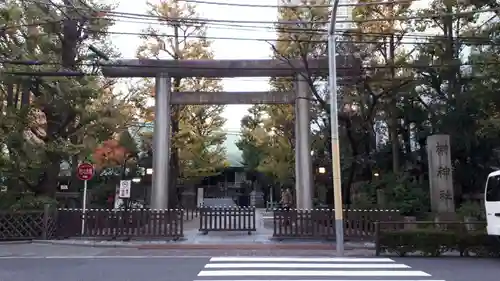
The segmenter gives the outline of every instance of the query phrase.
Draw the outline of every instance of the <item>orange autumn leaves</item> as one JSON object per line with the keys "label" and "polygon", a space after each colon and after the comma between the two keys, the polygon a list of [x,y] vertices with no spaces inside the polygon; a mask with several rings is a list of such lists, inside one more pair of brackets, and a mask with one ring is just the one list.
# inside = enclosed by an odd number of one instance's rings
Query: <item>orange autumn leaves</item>
{"label": "orange autumn leaves", "polygon": [[105,168],[118,166],[122,165],[128,157],[129,153],[126,148],[121,145],[118,140],[111,139],[113,140],[108,140],[103,142],[99,147],[97,147],[93,154],[93,158],[96,169],[101,169]]}

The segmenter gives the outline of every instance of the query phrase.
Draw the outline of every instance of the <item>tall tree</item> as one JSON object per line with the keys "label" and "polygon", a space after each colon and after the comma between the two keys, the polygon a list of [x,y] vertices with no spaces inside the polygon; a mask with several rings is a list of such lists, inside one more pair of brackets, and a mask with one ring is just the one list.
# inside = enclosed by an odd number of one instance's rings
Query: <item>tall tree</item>
{"label": "tall tree", "polygon": [[[405,78],[406,73],[402,72],[398,73],[398,67],[407,61],[408,55],[404,47],[403,39],[410,29],[405,20],[397,20],[400,18],[404,18],[410,14],[410,7],[413,2],[397,3],[387,0],[387,4],[360,6],[354,9],[353,14],[356,20],[360,20],[356,23],[356,33],[361,34],[356,38],[362,42],[366,41],[370,42],[367,47],[373,52],[369,58],[371,63],[387,66],[385,68],[376,70],[369,76],[376,83],[368,83],[370,91],[381,92],[382,94],[377,94],[377,99],[383,100],[386,108],[384,115],[389,129],[389,137],[391,145],[392,161],[393,173],[399,173],[401,165],[400,144],[400,126],[407,126],[402,124],[400,117],[401,115],[398,106],[404,86],[409,84],[409,80]],[[365,3],[376,2],[371,0],[363,0],[358,3]]]}
{"label": "tall tree", "polygon": [[257,146],[255,132],[261,126],[262,122],[262,105],[255,105],[248,109],[248,114],[241,121],[241,137],[237,144],[237,146],[242,153],[243,164],[249,173],[256,172],[258,167],[259,166],[263,156],[263,151]]}
{"label": "tall tree", "polygon": [[[7,75],[1,78],[0,90],[3,101],[1,111],[7,118],[0,120],[2,133],[6,135],[5,144],[8,151],[9,166],[4,171],[10,179],[12,185],[33,191],[38,194],[53,196],[56,191],[61,162],[68,161],[76,168],[78,155],[87,150],[83,138],[90,139],[89,132],[95,132],[100,127],[99,131],[114,131],[124,122],[104,123],[100,122],[102,115],[113,116],[119,115],[124,120],[131,120],[123,115],[123,108],[119,98],[103,99],[104,95],[112,95],[108,91],[112,82],[98,77],[88,76],[75,78],[70,74],[81,71],[90,71],[81,63],[93,63],[95,55],[88,50],[87,45],[92,44],[112,56],[113,52],[107,39],[106,30],[113,23],[108,19],[96,14],[94,10],[109,10],[110,6],[89,2],[64,0],[64,8],[49,1],[24,1],[8,0],[2,5],[0,19],[5,27],[0,33],[0,58],[7,61],[12,60],[29,62],[21,65],[4,64],[3,70],[17,73],[35,73],[31,76]],[[46,65],[33,65],[32,61],[51,62]],[[92,135],[97,139],[106,140],[110,135],[104,136]],[[54,77],[45,77],[43,73],[52,75],[58,74]],[[96,67],[90,69],[96,75]]]}
{"label": "tall tree", "polygon": [[[271,175],[283,185],[292,186],[295,180],[295,111],[293,105],[267,105],[255,107],[251,111],[259,111],[263,121],[260,126],[244,128],[242,133],[247,147],[253,150],[259,148],[260,153],[258,170]],[[287,62],[293,59],[307,60],[308,58],[322,56],[326,49],[326,45],[320,41],[326,38],[326,35],[316,31],[325,28],[324,21],[328,20],[328,9],[313,7],[309,6],[327,4],[328,0],[322,1],[302,1],[303,7],[287,7],[283,5],[278,12],[278,18],[284,22],[297,22],[297,24],[282,23],[276,25],[277,42],[271,46],[274,58]],[[325,96],[320,86],[314,85],[320,78],[309,76],[305,73],[305,77],[313,94],[313,105],[328,110],[328,106],[325,100]],[[284,77],[280,78],[274,78],[270,80],[271,88],[275,91],[294,91],[294,83],[295,77]],[[281,0],[282,4],[289,4],[290,0]],[[249,134],[249,129],[253,130],[253,133]],[[252,118],[249,115],[246,119]],[[317,115],[312,118],[316,119]]]}
{"label": "tall tree", "polygon": [[[185,106],[173,105],[171,117],[172,146],[171,151],[169,193],[170,206],[177,206],[180,195],[180,190],[176,188],[179,178],[207,175],[208,170],[212,174],[217,173],[217,168],[222,167],[225,161],[225,152],[222,146],[225,136],[220,130],[225,121],[220,115],[225,107],[220,105],[205,106],[197,105],[191,105]],[[210,48],[212,43],[206,39],[206,27],[204,23],[194,21],[176,20],[177,18],[190,19],[197,19],[196,5],[176,0],[166,0],[156,4],[149,3],[149,13],[158,17],[161,24],[161,28],[150,27],[146,32],[150,35],[144,37],[144,44],[140,46],[137,53],[140,58],[145,57],[158,59],[168,57],[175,60],[192,59],[213,59],[213,54]],[[191,78],[173,78],[173,91],[221,91],[220,79]],[[194,162],[194,156],[198,153],[203,157]]]}
{"label": "tall tree", "polygon": [[[480,133],[489,122],[497,110],[491,107],[495,99],[490,91],[484,89],[494,83],[497,72],[496,66],[491,66],[497,59],[494,54],[498,27],[496,21],[490,21],[498,16],[494,13],[477,13],[471,12],[471,3],[459,3],[452,1],[432,1],[428,8],[415,10],[415,14],[425,18],[412,23],[420,31],[434,30],[435,35],[427,39],[426,44],[421,46],[415,56],[415,61],[422,65],[430,65],[414,70],[422,80],[420,87],[420,105],[428,112],[429,128],[430,133],[442,133],[451,135],[451,152],[457,194],[463,191],[472,190],[481,185],[487,173],[498,160],[493,150],[498,146],[497,139]],[[470,71],[464,69],[463,63],[471,64]],[[442,15],[438,17],[429,17],[437,13]],[[469,53],[469,47],[475,52]]]}

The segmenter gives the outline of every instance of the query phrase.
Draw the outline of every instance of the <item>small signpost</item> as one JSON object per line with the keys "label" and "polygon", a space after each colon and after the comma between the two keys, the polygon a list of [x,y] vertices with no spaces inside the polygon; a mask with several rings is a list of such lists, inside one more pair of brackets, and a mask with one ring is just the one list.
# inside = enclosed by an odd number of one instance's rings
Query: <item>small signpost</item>
{"label": "small signpost", "polygon": [[92,164],[87,163],[83,163],[78,166],[77,171],[77,178],[84,181],[84,190],[83,194],[82,213],[81,232],[82,236],[84,234],[85,220],[86,211],[87,197],[87,181],[91,179],[92,179],[94,172],[94,168]]}
{"label": "small signpost", "polygon": [[119,197],[122,198],[126,198],[126,199],[130,198],[131,192],[131,180],[121,180],[120,182],[119,193]]}

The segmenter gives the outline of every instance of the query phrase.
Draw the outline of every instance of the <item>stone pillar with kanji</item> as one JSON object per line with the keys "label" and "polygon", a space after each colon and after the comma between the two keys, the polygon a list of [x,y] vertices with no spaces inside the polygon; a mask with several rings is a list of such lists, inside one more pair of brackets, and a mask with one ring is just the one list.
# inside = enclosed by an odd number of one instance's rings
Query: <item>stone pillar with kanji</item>
{"label": "stone pillar with kanji", "polygon": [[451,158],[450,145],[450,139],[449,135],[432,135],[427,137],[427,149],[429,172],[430,192],[431,208],[433,212],[442,213],[448,213],[455,212],[453,182]]}

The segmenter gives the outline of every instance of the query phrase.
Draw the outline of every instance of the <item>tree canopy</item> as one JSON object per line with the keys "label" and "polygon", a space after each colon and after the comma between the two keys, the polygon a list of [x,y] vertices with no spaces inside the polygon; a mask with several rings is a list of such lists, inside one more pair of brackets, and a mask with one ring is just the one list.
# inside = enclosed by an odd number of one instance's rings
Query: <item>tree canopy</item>
{"label": "tree canopy", "polygon": [[[113,22],[94,11],[99,10],[110,10],[111,6],[90,2],[72,3],[66,7],[42,2],[6,0],[0,8],[0,60],[5,61],[0,67],[0,96],[2,100],[0,107],[3,116],[0,120],[0,127],[2,138],[2,177],[7,178],[8,186],[24,191],[53,196],[57,190],[62,162],[77,163],[85,158],[103,141],[124,130],[135,119],[136,101],[126,94],[118,95],[112,92],[115,81],[96,76],[98,69],[92,65],[97,57],[87,46],[93,46],[112,58],[117,56],[106,32]],[[72,77],[71,73],[75,73],[85,71],[91,75]],[[72,165],[73,172],[77,165]]]}
{"label": "tree canopy", "polygon": [[[181,189],[175,187],[182,183],[193,184],[198,183],[205,177],[218,174],[226,164],[226,152],[223,144],[226,137],[222,130],[225,120],[220,114],[224,111],[225,105],[172,105],[171,126],[173,134],[170,164],[170,191],[171,207],[179,203]],[[174,21],[168,18],[180,18],[194,19],[198,17],[196,5],[173,0],[169,0],[156,4],[149,3],[149,14],[156,16],[163,25],[158,28],[152,26],[145,31],[148,35],[144,37],[143,43],[138,49],[137,54],[138,58],[150,58],[157,59],[168,58],[177,60],[186,59],[213,59],[213,53],[211,49],[211,42],[206,39],[206,25],[202,23]],[[214,92],[223,90],[219,79],[193,78],[174,78],[173,83],[173,91],[188,91],[195,92],[199,91]],[[154,94],[154,87],[146,81],[144,85],[144,90]],[[150,119],[154,120],[154,108],[150,108]]]}
{"label": "tree canopy", "polygon": [[[352,12],[352,22],[337,30],[337,52],[350,58],[360,75],[339,78],[337,93],[328,93],[326,75],[305,75],[311,90],[311,128],[314,172],[323,166],[327,173],[316,176],[317,185],[331,189],[331,144],[329,94],[338,94],[341,169],[344,199],[351,204],[374,204],[377,191],[385,191],[391,204],[407,204],[389,207],[412,209],[425,208],[424,200],[409,200],[408,193],[414,198],[426,198],[428,190],[426,139],[431,134],[450,134],[454,187],[459,199],[479,193],[487,173],[499,167],[500,98],[496,97],[499,80],[499,6],[493,1],[431,1],[425,8],[412,2],[398,3],[392,1],[360,0]],[[55,197],[60,181],[67,181],[74,192],[81,188],[74,177],[78,162],[91,161],[101,170],[121,168],[113,176],[122,178],[127,170],[140,175],[139,169],[152,166],[152,132],[145,129],[155,118],[153,100],[155,89],[151,80],[125,81],[102,77],[98,62],[104,58],[116,59],[120,56],[111,42],[110,27],[122,18],[108,16],[115,8],[96,0],[27,1],[5,0],[0,6],[0,183],[15,192]],[[170,162],[170,206],[177,205],[183,186],[198,184],[207,176],[217,175],[227,164],[223,143],[226,138],[222,128],[226,120],[220,115],[226,107],[219,105],[173,105],[171,113],[172,148]],[[254,105],[242,121],[241,139],[238,143],[247,171],[263,174],[281,186],[292,186],[294,182],[295,119],[293,105]],[[214,59],[213,41],[207,40],[207,31],[214,20],[200,20],[199,8],[191,2],[167,0],[148,4],[147,15],[151,26],[143,31],[136,57],[154,59]],[[276,9],[280,20],[273,24],[277,41],[269,46],[274,58],[287,63],[291,58],[304,60],[327,55],[327,23],[331,17],[327,0],[303,0],[298,8],[282,5]],[[172,82],[172,91],[222,91],[222,80],[210,78],[174,78]],[[270,85],[273,91],[292,91],[295,77],[270,78]]]}
{"label": "tree canopy", "polygon": [[[421,198],[409,208],[426,208],[424,199],[429,190],[426,145],[426,137],[432,134],[449,134],[451,138],[451,151],[454,175],[454,188],[458,200],[481,192],[486,174],[498,167],[499,161],[498,154],[499,142],[495,84],[498,79],[498,13],[487,9],[494,7],[494,3],[478,2],[431,1],[428,7],[420,7],[410,2],[401,4],[389,1],[385,4],[358,6],[352,10],[353,23],[336,36],[338,54],[350,56],[363,64],[360,77],[346,77],[338,79],[339,112],[342,178],[346,203],[361,204],[359,185],[363,185],[364,200],[375,205],[375,190],[384,189],[394,204],[402,204],[402,193]],[[245,119],[240,146],[245,161],[249,168],[264,171],[266,166],[270,166],[274,176],[282,181],[286,178],[293,178],[293,148],[294,140],[293,111],[290,106],[253,106]],[[277,39],[288,39],[272,45],[275,56],[285,61],[291,58],[308,58],[327,55],[326,32],[329,15],[327,10],[312,5],[328,5],[328,1],[302,1],[302,7],[281,7],[279,13],[280,19],[297,21],[297,25],[276,25]],[[309,76],[314,108],[311,120],[315,171],[319,167],[327,168],[322,182],[331,188],[330,126],[326,77]],[[291,89],[290,79],[273,79],[270,84],[276,89]],[[360,4],[374,1],[360,0]],[[279,148],[270,148],[279,143]]]}

